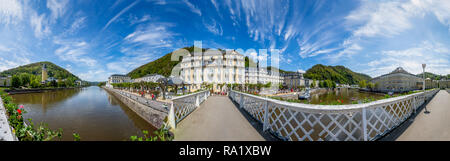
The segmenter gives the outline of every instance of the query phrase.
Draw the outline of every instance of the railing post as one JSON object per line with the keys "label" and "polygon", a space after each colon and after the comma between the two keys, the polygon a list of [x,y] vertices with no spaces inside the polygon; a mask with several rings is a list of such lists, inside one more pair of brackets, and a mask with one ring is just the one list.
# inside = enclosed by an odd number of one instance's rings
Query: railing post
{"label": "railing post", "polygon": [[413,104],[413,113],[416,113],[417,110],[415,109],[417,108],[416,105],[416,97],[414,94],[412,102]]}
{"label": "railing post", "polygon": [[365,109],[368,107],[364,107],[363,109],[362,107],[362,113],[361,111],[362,117],[362,129],[363,137],[364,141],[368,141],[367,126],[367,121],[366,114],[367,110]]}
{"label": "railing post", "polygon": [[242,108],[244,107],[244,97],[242,93],[240,93],[240,102],[239,107]]}
{"label": "railing post", "polygon": [[268,101],[265,101],[264,108],[264,116],[263,131],[269,130],[268,129],[269,125],[268,118],[269,113],[268,108]]}
{"label": "railing post", "polygon": [[196,99],[195,106],[198,107],[200,103],[199,100],[199,95],[196,95]]}
{"label": "railing post", "polygon": [[168,116],[168,123],[171,128],[175,129],[176,127],[175,109],[174,108],[173,102],[172,101]]}

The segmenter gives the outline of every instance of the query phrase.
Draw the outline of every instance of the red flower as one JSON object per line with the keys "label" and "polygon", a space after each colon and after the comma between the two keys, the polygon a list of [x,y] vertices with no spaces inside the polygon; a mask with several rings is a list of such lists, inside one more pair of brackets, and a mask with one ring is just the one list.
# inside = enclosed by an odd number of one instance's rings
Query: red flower
{"label": "red flower", "polygon": [[24,108],[23,105],[19,105],[21,106],[19,108],[23,109]]}
{"label": "red flower", "polygon": [[17,109],[17,111],[20,115],[22,111],[19,109]]}

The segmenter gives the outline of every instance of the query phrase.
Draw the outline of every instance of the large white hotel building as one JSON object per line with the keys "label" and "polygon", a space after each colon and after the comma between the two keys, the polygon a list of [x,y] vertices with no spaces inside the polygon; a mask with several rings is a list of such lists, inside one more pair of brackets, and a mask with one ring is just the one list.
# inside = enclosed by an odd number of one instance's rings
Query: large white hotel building
{"label": "large white hotel building", "polygon": [[205,52],[195,52],[189,55],[183,57],[181,64],[181,70],[180,74],[181,78],[185,81],[185,83],[190,85],[191,90],[196,90],[201,88],[202,83],[214,84],[213,85],[214,90],[220,90],[217,84],[231,84],[235,83],[240,84],[245,84],[245,65],[244,56],[234,51],[223,52],[219,51],[211,51],[209,50]]}
{"label": "large white hotel building", "polygon": [[205,52],[197,52],[183,57],[181,64],[181,70],[180,75],[187,85],[189,84],[191,90],[196,90],[201,88],[202,83],[213,84],[213,88],[216,92],[221,90],[218,84],[246,84],[244,83],[255,84],[260,83],[265,84],[271,82],[274,86],[282,82],[282,77],[277,73],[271,72],[270,70],[266,70],[266,67],[262,68],[245,68],[245,59],[243,55],[235,51],[221,51],[215,50],[211,51],[209,50]]}

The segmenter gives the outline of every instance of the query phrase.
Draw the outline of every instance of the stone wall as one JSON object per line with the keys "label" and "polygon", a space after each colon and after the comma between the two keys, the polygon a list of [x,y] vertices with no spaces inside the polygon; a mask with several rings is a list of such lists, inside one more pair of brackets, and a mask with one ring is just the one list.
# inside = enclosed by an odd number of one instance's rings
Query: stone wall
{"label": "stone wall", "polygon": [[102,88],[104,89],[121,101],[142,118],[157,128],[161,128],[165,123],[165,121],[164,121],[168,114],[167,112],[164,112],[142,104],[134,100],[120,94],[111,89],[107,88]]}

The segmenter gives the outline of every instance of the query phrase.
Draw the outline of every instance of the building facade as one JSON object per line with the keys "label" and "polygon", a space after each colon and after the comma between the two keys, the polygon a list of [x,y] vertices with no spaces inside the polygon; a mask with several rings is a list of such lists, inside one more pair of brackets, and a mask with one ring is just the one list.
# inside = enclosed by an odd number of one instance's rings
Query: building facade
{"label": "building facade", "polygon": [[[304,78],[303,73],[299,71],[292,73],[284,73],[283,76],[283,85],[287,87],[288,88],[292,88],[307,87],[311,87],[313,80],[308,79]],[[318,81],[316,81],[316,84],[318,84]]]}
{"label": "building facade", "polygon": [[13,77],[10,76],[6,76],[8,77],[0,77],[0,87],[10,87],[11,85],[11,78]]}
{"label": "building facade", "polygon": [[111,75],[108,79],[108,84],[119,83],[124,83],[131,82],[131,78],[125,75],[115,74],[113,75]]}
{"label": "building facade", "polygon": [[216,51],[211,51],[192,53],[190,55],[184,56],[181,63],[181,67],[180,76],[187,85],[188,83],[191,90],[196,90],[200,89],[203,83],[213,84],[213,90],[218,91],[223,90],[217,85],[222,84],[231,84],[235,83],[240,84],[245,84],[245,65],[244,56],[240,54],[235,51],[227,51],[227,52],[215,50]]}
{"label": "building facade", "polygon": [[375,91],[383,92],[387,93],[388,92],[405,92],[414,90],[418,90],[422,89],[423,85],[423,79],[407,72],[401,67],[399,67],[390,73],[374,78],[369,82],[371,82],[375,84]]}
{"label": "building facade", "polygon": [[283,79],[280,75],[279,72],[275,72],[271,70],[267,70],[267,68],[265,67],[261,68],[255,67],[247,67],[245,70],[245,83],[252,84],[259,84],[257,83],[264,84],[270,83],[273,85],[277,85],[281,83],[283,83]]}

